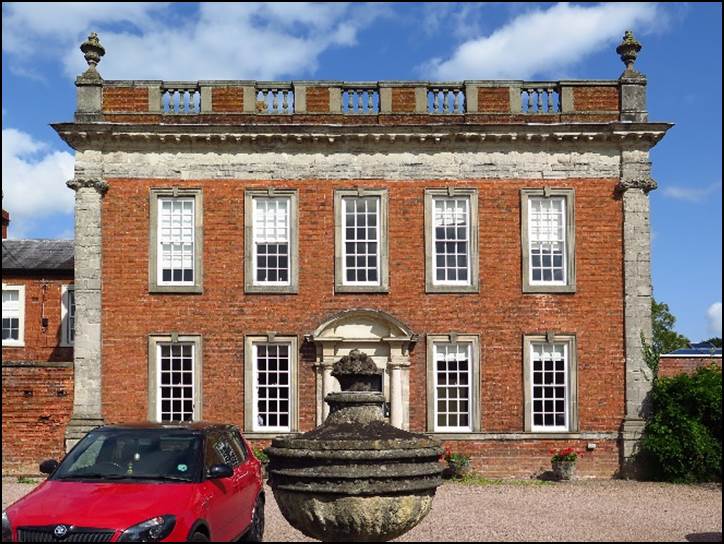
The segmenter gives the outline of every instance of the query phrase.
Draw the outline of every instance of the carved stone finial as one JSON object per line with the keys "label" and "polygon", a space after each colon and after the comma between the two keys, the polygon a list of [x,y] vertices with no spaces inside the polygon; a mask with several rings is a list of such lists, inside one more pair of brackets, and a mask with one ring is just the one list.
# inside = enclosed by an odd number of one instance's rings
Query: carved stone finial
{"label": "carved stone finial", "polygon": [[84,75],[97,74],[96,66],[105,54],[105,49],[100,42],[97,33],[91,32],[86,41],[81,44],[80,49],[83,53],[85,59],[89,66]]}
{"label": "carved stone finial", "polygon": [[637,72],[634,68],[634,64],[637,58],[638,54],[642,47],[641,43],[635,38],[632,31],[627,30],[624,35],[622,41],[618,46],[616,50],[626,67],[624,74],[637,74]]}
{"label": "carved stone finial", "polygon": [[343,357],[333,365],[333,369],[332,376],[338,379],[340,383],[342,391],[373,391],[378,390],[381,383],[382,370],[378,368],[374,361],[365,353],[361,352],[354,348],[349,355]]}

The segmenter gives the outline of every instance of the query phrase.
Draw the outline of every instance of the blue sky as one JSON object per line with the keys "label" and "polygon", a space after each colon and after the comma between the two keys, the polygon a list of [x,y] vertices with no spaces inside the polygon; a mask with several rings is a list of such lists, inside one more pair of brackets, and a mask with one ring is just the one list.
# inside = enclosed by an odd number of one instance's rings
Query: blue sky
{"label": "blue sky", "polygon": [[2,156],[4,207],[12,213],[11,237],[72,238],[73,193],[63,183],[72,176],[73,155],[47,124],[72,119],[75,102],[74,77],[85,68],[78,47],[90,30],[97,30],[108,52],[98,68],[106,79],[307,79],[366,80],[403,79],[545,79],[584,78],[615,79],[623,69],[614,49],[625,29],[632,28],[644,46],[636,67],[648,75],[650,120],[677,123],[651,154],[659,190],[652,192],[653,276],[655,298],[668,303],[678,320],[677,329],[694,340],[721,334],[722,236],[722,113],[721,4],[591,3],[444,3],[313,4],[77,3],[3,3]]}

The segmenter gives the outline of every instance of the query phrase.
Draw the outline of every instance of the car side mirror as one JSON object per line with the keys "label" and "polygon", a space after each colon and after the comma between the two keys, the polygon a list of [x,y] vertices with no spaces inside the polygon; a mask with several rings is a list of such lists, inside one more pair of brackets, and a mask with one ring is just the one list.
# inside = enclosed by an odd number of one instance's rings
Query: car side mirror
{"label": "car side mirror", "polygon": [[49,459],[40,463],[39,469],[41,473],[50,475],[56,470],[59,465],[58,461],[54,459]]}
{"label": "car side mirror", "polygon": [[225,464],[215,464],[210,467],[208,473],[208,479],[216,479],[227,478],[233,476],[233,469],[229,465]]}

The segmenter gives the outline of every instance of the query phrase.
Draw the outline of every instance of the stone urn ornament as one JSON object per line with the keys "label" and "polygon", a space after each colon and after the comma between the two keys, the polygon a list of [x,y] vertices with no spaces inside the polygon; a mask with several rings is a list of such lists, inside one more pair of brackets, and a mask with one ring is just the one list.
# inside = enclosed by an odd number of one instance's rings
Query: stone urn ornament
{"label": "stone urn ornament", "polygon": [[437,487],[442,483],[442,472],[439,460],[443,452],[440,442],[423,435],[410,433],[392,426],[384,418],[384,396],[380,391],[382,372],[366,354],[354,350],[334,365],[333,375],[341,383],[342,391],[328,394],[325,399],[331,410],[325,422],[315,430],[296,436],[275,438],[265,451],[269,457],[269,483],[282,514],[291,525],[309,537],[323,541],[342,541],[379,542],[392,540],[413,528],[429,513]]}

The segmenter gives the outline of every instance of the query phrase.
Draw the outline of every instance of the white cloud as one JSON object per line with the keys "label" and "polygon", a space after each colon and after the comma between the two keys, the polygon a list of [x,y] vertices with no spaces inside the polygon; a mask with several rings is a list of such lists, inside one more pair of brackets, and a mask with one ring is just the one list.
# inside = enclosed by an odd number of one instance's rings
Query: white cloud
{"label": "white cloud", "polygon": [[449,59],[432,59],[421,69],[430,76],[443,80],[470,79],[521,78],[526,79],[568,69],[588,55],[620,39],[625,29],[636,28],[640,33],[655,22],[659,22],[660,11],[654,3],[633,3],[603,3],[592,7],[575,5],[568,3],[559,3],[547,9],[537,8],[517,16],[504,26],[496,30],[492,34],[467,41],[458,47]]}
{"label": "white cloud", "polygon": [[707,316],[709,323],[709,333],[716,335],[714,336],[722,337],[722,302],[717,302],[712,304],[707,311]]}
{"label": "white cloud", "polygon": [[664,188],[663,193],[665,196],[676,199],[696,203],[705,201],[709,196],[718,192],[721,191],[722,185],[721,180],[706,187],[692,187],[670,186]]}
{"label": "white cloud", "polygon": [[65,182],[73,177],[74,167],[74,156],[68,152],[51,150],[48,145],[33,138],[27,133],[12,128],[2,129],[2,166],[3,208],[10,211],[14,235],[22,235],[32,230],[30,226],[35,225],[41,220],[55,214],[73,214],[74,192],[65,186]]}
{"label": "white cloud", "polygon": [[4,6],[3,29],[9,29],[9,36],[3,36],[3,49],[12,53],[14,62],[26,61],[33,50],[27,43],[42,43],[45,49],[38,51],[61,61],[66,74],[74,77],[87,68],[78,47],[89,31],[96,29],[107,52],[98,69],[106,79],[157,79],[176,80],[209,79],[275,79],[312,73],[316,69],[319,56],[329,48],[355,45],[358,32],[386,9],[373,5],[352,5],[340,3],[299,3],[201,3],[193,14],[182,13],[163,4],[121,3],[112,8],[105,3],[89,4],[47,4],[44,10],[32,4],[20,3]]}

